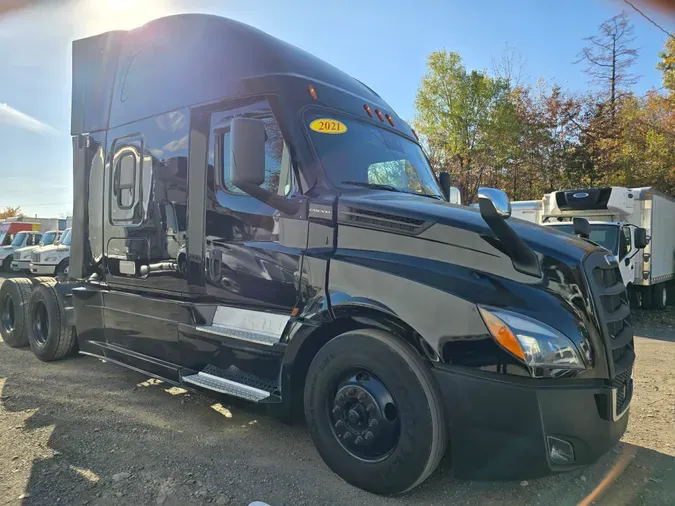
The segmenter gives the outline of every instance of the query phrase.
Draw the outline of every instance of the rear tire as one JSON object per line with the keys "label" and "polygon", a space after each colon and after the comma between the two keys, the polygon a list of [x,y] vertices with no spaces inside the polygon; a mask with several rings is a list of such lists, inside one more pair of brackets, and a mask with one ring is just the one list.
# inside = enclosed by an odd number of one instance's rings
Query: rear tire
{"label": "rear tire", "polygon": [[[447,429],[439,392],[429,367],[409,344],[381,330],[365,329],[345,333],[333,339],[320,349],[311,364],[306,378],[304,398],[305,415],[315,446],[326,464],[343,479],[355,486],[376,494],[395,494],[402,493],[419,485],[435,470],[445,451],[447,442]],[[373,425],[373,419],[381,420]],[[373,433],[367,434],[374,425]],[[352,411],[357,412],[352,419]]]}
{"label": "rear tire", "polygon": [[76,335],[73,327],[65,326],[65,311],[58,293],[54,287],[56,283],[46,284],[37,285],[30,297],[30,317],[31,323],[28,336],[28,340],[33,352],[40,360],[48,362],[60,359],[71,354],[75,348]]}
{"label": "rear tire", "polygon": [[3,281],[0,287],[0,333],[5,343],[9,346],[14,348],[23,347],[28,345],[28,331],[30,326],[29,307],[29,302],[31,291],[33,285],[32,281],[26,278],[11,278]]}

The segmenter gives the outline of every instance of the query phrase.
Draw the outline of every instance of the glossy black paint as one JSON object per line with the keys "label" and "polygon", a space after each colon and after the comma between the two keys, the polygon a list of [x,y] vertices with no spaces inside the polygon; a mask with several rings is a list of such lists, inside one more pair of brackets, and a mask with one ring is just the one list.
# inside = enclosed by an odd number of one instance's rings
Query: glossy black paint
{"label": "glossy black paint", "polygon": [[[182,373],[200,371],[209,365],[224,369],[231,366],[278,384],[280,407],[286,417],[301,405],[305,373],[319,347],[342,332],[363,327],[383,328],[407,341],[428,361],[444,393],[452,435],[475,443],[482,433],[470,430],[475,417],[485,413],[493,434],[484,441],[495,442],[494,434],[507,433],[530,448],[520,453],[543,466],[541,440],[530,436],[562,430],[551,418],[553,398],[588,410],[595,395],[606,395],[605,381],[611,377],[609,357],[582,263],[597,247],[572,237],[510,218],[509,225],[536,254],[542,275],[519,272],[503,246],[476,210],[420,196],[362,189],[339,190],[331,186],[309,139],[304,114],[310,106],[341,112],[414,140],[412,130],[369,88],[316,58],[245,25],[211,16],[183,15],[157,20],[133,31],[109,34],[74,44],[74,68],[90,65],[90,72],[74,72],[73,114],[75,198],[71,276],[83,281],[72,293],[80,350],[179,384]],[[584,354],[587,368],[570,379],[532,380],[527,369],[490,338],[476,305],[503,308],[540,320],[568,336]],[[225,142],[230,118],[243,114],[267,119],[275,125],[267,136],[280,142],[269,154],[277,195],[295,204],[291,215],[227,185]],[[274,347],[213,334],[202,328],[213,323],[218,305],[288,315],[288,325]],[[614,424],[609,432],[585,414],[587,434],[602,434],[603,443],[583,442],[591,448],[586,454],[590,462],[626,425]],[[494,404],[527,418],[519,430],[511,416],[503,417],[474,398],[496,398],[513,390],[512,405]],[[109,57],[120,60],[114,73],[94,57],[104,42],[109,45]],[[364,103],[393,115],[395,127],[368,117]],[[542,381],[560,389],[547,398]],[[307,92],[309,83],[316,89],[317,101]],[[453,414],[458,405],[464,406],[463,418]],[[461,392],[472,388],[471,399]]]}

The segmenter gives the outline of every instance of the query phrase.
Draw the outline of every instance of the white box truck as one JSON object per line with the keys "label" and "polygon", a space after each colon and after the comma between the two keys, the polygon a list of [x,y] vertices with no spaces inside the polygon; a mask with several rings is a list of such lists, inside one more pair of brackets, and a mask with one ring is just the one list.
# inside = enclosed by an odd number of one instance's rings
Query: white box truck
{"label": "white box truck", "polygon": [[511,217],[520,219],[538,224],[542,223],[543,199],[539,199],[537,200],[515,201],[511,203],[511,211],[512,209]]}
{"label": "white box truck", "polygon": [[[564,232],[573,233],[572,219],[580,216],[590,222],[590,239],[611,251],[619,263],[622,278],[634,305],[650,308],[662,308],[667,304],[675,302],[674,278],[675,266],[675,199],[650,187],[636,188],[606,187],[552,192],[543,198],[542,224],[555,227]],[[645,236],[647,245],[643,247],[641,236]]]}

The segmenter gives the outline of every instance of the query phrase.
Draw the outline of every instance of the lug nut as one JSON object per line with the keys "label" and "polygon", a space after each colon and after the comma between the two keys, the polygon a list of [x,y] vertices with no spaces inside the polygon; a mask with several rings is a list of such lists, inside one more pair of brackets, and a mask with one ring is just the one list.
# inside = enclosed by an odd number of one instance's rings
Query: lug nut
{"label": "lug nut", "polygon": [[372,432],[371,431],[367,431],[365,434],[365,439],[366,441],[370,441],[374,436]]}
{"label": "lug nut", "polygon": [[371,419],[368,426],[372,428],[377,427],[378,423],[377,419]]}
{"label": "lug nut", "polygon": [[363,437],[359,436],[357,436],[357,438],[355,440],[355,444],[359,445],[363,444],[364,440]]}
{"label": "lug nut", "polygon": [[340,429],[344,427],[344,422],[342,420],[338,420],[334,425],[336,429]]}
{"label": "lug nut", "polygon": [[359,392],[358,398],[357,396],[359,402],[363,402],[364,401],[366,397],[364,393],[362,391],[360,394]]}
{"label": "lug nut", "polygon": [[345,440],[347,440],[351,439],[352,435],[351,432],[347,431],[343,436],[344,441]]}
{"label": "lug nut", "polygon": [[332,411],[333,414],[338,414],[341,410],[340,406],[336,405],[335,405]]}
{"label": "lug nut", "polygon": [[354,388],[350,388],[347,392],[347,394],[350,398],[351,397],[355,396],[356,392]]}
{"label": "lug nut", "polygon": [[339,395],[338,393],[337,400],[340,404],[341,403],[345,401],[345,397],[344,394],[340,393]]}
{"label": "lug nut", "polygon": [[375,411],[375,405],[371,403],[366,408],[369,413],[373,413],[371,412]]}

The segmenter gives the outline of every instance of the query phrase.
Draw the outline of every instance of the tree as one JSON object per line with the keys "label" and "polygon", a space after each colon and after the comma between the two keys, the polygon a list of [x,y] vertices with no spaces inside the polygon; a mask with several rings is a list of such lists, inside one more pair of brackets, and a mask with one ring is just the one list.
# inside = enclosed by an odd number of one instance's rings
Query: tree
{"label": "tree", "polygon": [[14,207],[8,206],[2,211],[0,211],[0,219],[3,219],[23,216],[23,214],[20,210],[20,207]]}
{"label": "tree", "polygon": [[663,86],[671,92],[675,98],[675,38],[672,37],[667,39],[664,50],[659,55],[661,61],[657,64],[657,68],[663,73]]}
{"label": "tree", "polygon": [[599,34],[585,38],[589,44],[583,48],[576,63],[585,62],[586,66],[585,72],[592,77],[592,83],[600,85],[610,102],[610,114],[613,122],[616,111],[616,101],[624,90],[637,83],[639,77],[629,71],[637,58],[638,52],[632,45],[636,38],[633,33],[634,27],[630,23],[625,12],[621,13],[602,23],[599,28]]}
{"label": "tree", "polygon": [[443,50],[431,53],[426,61],[428,69],[417,92],[415,127],[422,136],[433,161],[436,173],[444,170],[451,173],[454,183],[461,191],[465,202],[472,202],[485,173],[495,165],[489,166],[495,160],[490,157],[490,137],[496,134],[495,121],[498,110],[505,105],[507,86],[503,80],[494,79],[479,71],[466,71],[459,54]]}

